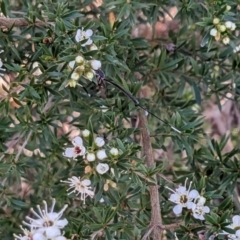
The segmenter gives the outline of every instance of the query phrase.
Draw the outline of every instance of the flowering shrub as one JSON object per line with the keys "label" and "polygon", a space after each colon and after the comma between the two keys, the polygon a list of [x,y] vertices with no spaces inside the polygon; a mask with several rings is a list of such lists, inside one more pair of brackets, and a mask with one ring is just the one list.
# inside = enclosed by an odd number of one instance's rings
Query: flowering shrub
{"label": "flowering shrub", "polygon": [[239,180],[239,161],[238,130],[240,113],[238,103],[240,88],[239,59],[239,3],[232,1],[115,1],[36,1],[30,2],[1,0],[0,34],[0,191],[1,215],[0,238],[25,240],[124,239],[182,240],[199,239],[240,239]]}

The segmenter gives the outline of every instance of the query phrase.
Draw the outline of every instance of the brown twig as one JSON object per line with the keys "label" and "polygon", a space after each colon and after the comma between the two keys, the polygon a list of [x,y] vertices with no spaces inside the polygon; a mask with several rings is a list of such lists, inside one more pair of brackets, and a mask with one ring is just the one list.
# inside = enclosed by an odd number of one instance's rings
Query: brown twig
{"label": "brown twig", "polygon": [[[162,226],[162,221],[160,205],[159,198],[158,185],[156,184],[157,185],[149,186],[150,195],[151,207],[151,220],[150,224],[149,229],[144,236],[143,239],[147,239],[147,238],[153,231],[153,240],[161,240],[162,238],[162,230],[160,226]],[[147,122],[145,114],[142,110],[139,113],[139,126],[141,129],[142,138],[143,150],[145,158],[146,166],[151,167],[155,166],[155,165],[151,143],[150,135],[147,129]],[[155,174],[153,178],[157,184],[157,178]]]}
{"label": "brown twig", "polygon": [[51,23],[40,21],[42,20],[37,20],[33,23],[27,21],[26,19],[22,18],[12,18],[0,17],[0,28],[8,28],[12,26],[13,24],[16,27],[22,27],[32,25],[41,26],[48,25]]}

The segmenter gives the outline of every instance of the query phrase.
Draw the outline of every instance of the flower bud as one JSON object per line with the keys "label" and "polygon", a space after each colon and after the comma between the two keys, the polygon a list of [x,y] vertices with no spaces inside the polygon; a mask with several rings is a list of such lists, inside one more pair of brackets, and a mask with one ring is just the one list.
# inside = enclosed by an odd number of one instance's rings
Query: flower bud
{"label": "flower bud", "polygon": [[113,156],[118,156],[119,152],[117,148],[111,148],[110,150],[110,154]]}
{"label": "flower bud", "polygon": [[91,132],[87,129],[84,129],[82,132],[82,136],[86,138],[89,137],[90,133]]}
{"label": "flower bud", "polygon": [[96,157],[94,153],[88,153],[86,157],[86,158],[89,162],[94,161],[95,161]]}
{"label": "flower bud", "polygon": [[214,28],[210,30],[210,35],[215,37],[216,36],[218,32],[217,29]]}
{"label": "flower bud", "polygon": [[74,72],[71,74],[71,79],[77,81],[80,77],[80,75],[78,73]]}
{"label": "flower bud", "polygon": [[84,71],[85,70],[85,66],[83,65],[78,66],[77,68],[75,68],[74,72],[75,72],[81,75]]}
{"label": "flower bud", "polygon": [[93,72],[89,71],[88,71],[84,73],[84,75],[88,80],[92,80],[94,76]]}
{"label": "flower bud", "polygon": [[229,36],[228,38],[227,36],[223,38],[222,41],[225,45],[229,44],[230,41]]}
{"label": "flower bud", "polygon": [[236,24],[234,23],[233,22],[230,30],[233,31],[236,29]]}
{"label": "flower bud", "polygon": [[213,21],[214,26],[215,25],[219,24],[220,20],[219,18],[214,18]]}
{"label": "flower bud", "polygon": [[220,33],[221,32],[225,32],[226,30],[226,26],[224,25],[220,25],[219,28]]}
{"label": "flower bud", "polygon": [[92,171],[92,169],[89,165],[85,167],[85,174],[93,172]]}
{"label": "flower bud", "polygon": [[101,62],[97,60],[91,60],[90,63],[92,69],[97,70],[101,68]]}
{"label": "flower bud", "polygon": [[84,58],[81,56],[77,56],[75,59],[75,60],[78,65],[82,65],[84,62]]}
{"label": "flower bud", "polygon": [[75,80],[71,79],[68,83],[69,86],[75,88],[77,84],[77,82]]}
{"label": "flower bud", "polygon": [[94,44],[92,44],[89,49],[90,49],[91,51],[98,50],[98,47]]}
{"label": "flower bud", "polygon": [[231,6],[229,5],[228,6],[227,4],[226,9],[228,12],[231,8]]}
{"label": "flower bud", "polygon": [[103,159],[107,158],[106,152],[103,148],[102,150],[97,151],[97,157],[99,160],[103,160]]}
{"label": "flower bud", "polygon": [[232,22],[231,21],[227,21],[226,23],[225,21],[225,25],[227,29],[231,29],[232,25]]}
{"label": "flower bud", "polygon": [[104,146],[105,142],[103,138],[99,137],[97,137],[94,142],[95,142],[95,143],[97,147],[101,147]]}

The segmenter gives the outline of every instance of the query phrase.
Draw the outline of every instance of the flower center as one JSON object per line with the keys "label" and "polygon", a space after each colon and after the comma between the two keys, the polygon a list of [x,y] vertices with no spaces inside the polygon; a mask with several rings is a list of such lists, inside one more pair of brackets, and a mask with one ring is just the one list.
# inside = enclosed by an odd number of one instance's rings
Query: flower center
{"label": "flower center", "polygon": [[195,214],[199,215],[203,215],[204,213],[202,208],[196,208],[194,212]]}
{"label": "flower center", "polygon": [[46,227],[53,226],[53,222],[51,221],[47,221],[43,223],[43,226]]}
{"label": "flower center", "polygon": [[75,149],[74,150],[76,154],[80,154],[81,152],[81,151],[80,147],[75,147]]}
{"label": "flower center", "polygon": [[240,229],[240,226],[236,226],[234,229],[235,231],[236,229],[236,231]]}
{"label": "flower center", "polygon": [[186,195],[181,195],[180,198],[180,203],[187,203],[188,199]]}

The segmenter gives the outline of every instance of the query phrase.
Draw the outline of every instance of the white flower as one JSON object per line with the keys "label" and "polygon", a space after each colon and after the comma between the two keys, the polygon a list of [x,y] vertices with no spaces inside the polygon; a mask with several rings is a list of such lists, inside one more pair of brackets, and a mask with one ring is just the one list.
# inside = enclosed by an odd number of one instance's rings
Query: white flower
{"label": "white flower", "polygon": [[71,74],[71,79],[75,81],[77,81],[80,77],[80,75],[78,73],[74,72]]}
{"label": "white flower", "polygon": [[192,182],[191,181],[188,189],[187,191],[186,184],[187,180],[186,178],[185,185],[186,186],[180,186],[180,187],[176,189],[176,191],[173,190],[168,187],[165,187],[174,193],[170,196],[169,200],[172,202],[178,204],[173,208],[173,212],[177,215],[181,213],[183,208],[185,207],[186,209],[188,202],[192,202],[193,200],[194,199],[199,197],[199,194],[197,190],[190,190]]}
{"label": "white flower", "polygon": [[229,36],[228,38],[227,36],[223,38],[222,41],[225,45],[229,44],[230,41]]}
{"label": "white flower", "polygon": [[104,202],[104,198],[102,198],[98,201],[101,203],[103,203]]}
{"label": "white flower", "polygon": [[89,138],[90,133],[91,132],[87,129],[84,129],[82,132],[83,137],[87,138],[88,136]]}
{"label": "white flower", "polygon": [[103,174],[106,173],[109,169],[109,168],[108,164],[100,163],[96,166],[97,173],[98,171],[99,174]]}
{"label": "white flower", "polygon": [[101,62],[97,60],[91,60],[90,63],[92,69],[97,70],[101,68]]}
{"label": "white flower", "polygon": [[113,156],[118,156],[119,152],[117,148],[111,148],[110,150],[110,154]]}
{"label": "white flower", "polygon": [[96,157],[94,153],[87,153],[86,159],[90,162],[93,161],[95,161]]}
{"label": "white flower", "polygon": [[103,147],[105,143],[104,139],[100,137],[97,137],[94,141],[97,147]]}
{"label": "white flower", "polygon": [[68,179],[68,181],[60,181],[63,182],[68,183],[70,186],[70,188],[66,190],[69,191],[70,189],[74,189],[72,191],[67,194],[70,195],[72,193],[76,193],[76,195],[80,194],[81,196],[81,200],[83,200],[85,205],[85,198],[89,196],[92,198],[94,196],[94,192],[92,190],[88,190],[92,187],[88,187],[91,185],[91,181],[87,179],[80,181],[80,177],[73,176],[73,177]]}
{"label": "white flower", "polygon": [[28,226],[31,230],[31,231],[35,230],[34,234],[36,233],[43,234],[47,239],[50,238],[56,237],[61,235],[60,229],[64,228],[68,223],[69,222],[65,219],[60,220],[61,217],[68,205],[64,205],[60,212],[53,212],[56,201],[54,198],[52,204],[50,211],[48,211],[48,207],[46,201],[43,201],[44,205],[44,210],[41,210],[40,206],[39,205],[37,206],[38,212],[38,213],[32,209],[30,210],[37,219],[32,218],[28,216],[26,218],[30,223],[23,221],[23,224]]}
{"label": "white flower", "polygon": [[210,35],[215,37],[216,36],[218,32],[217,29],[214,28],[210,30]]}
{"label": "white flower", "polygon": [[75,159],[78,156],[83,156],[85,154],[86,150],[87,149],[83,146],[83,142],[81,137],[78,136],[74,138],[72,142],[74,146],[73,148],[66,148],[65,152],[62,154],[66,157]]}
{"label": "white flower", "polygon": [[[205,219],[203,215],[210,212],[210,210],[208,206],[204,206],[204,205],[206,201],[207,200],[203,197],[196,198],[194,202],[188,202],[187,204],[187,208],[192,210],[193,214],[193,217],[197,219],[203,220]],[[195,203],[197,200],[197,204]]]}
{"label": "white flower", "polygon": [[97,157],[99,160],[103,160],[103,159],[107,158],[106,151],[103,149],[99,150],[97,152]]}
{"label": "white flower", "polygon": [[78,28],[75,38],[76,42],[80,42],[84,40],[88,40],[84,43],[80,45],[83,46],[90,45],[94,42],[89,38],[92,36],[93,32],[91,29],[89,29],[85,31],[82,29],[83,30],[79,29]]}

